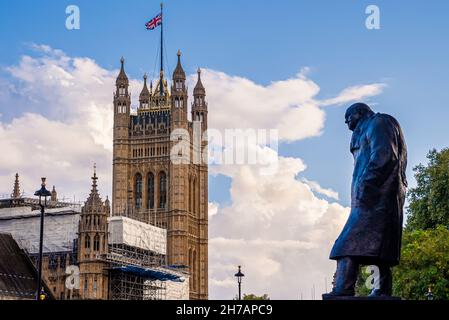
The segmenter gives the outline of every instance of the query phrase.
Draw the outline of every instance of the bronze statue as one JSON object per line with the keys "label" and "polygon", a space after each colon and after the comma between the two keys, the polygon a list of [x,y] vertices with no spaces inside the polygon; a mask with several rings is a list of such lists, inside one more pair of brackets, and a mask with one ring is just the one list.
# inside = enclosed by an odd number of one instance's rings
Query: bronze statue
{"label": "bronze statue", "polygon": [[354,168],[351,192],[351,212],[344,228],[334,245],[330,254],[330,259],[338,261],[334,288],[331,293],[323,295],[323,299],[331,299],[337,297],[354,296],[356,283],[360,265],[377,265],[380,273],[379,286],[371,291],[369,297],[390,297],[392,293],[392,280],[391,267],[399,264],[400,256],[404,205],[407,183],[406,178],[407,152],[403,134],[399,124],[392,116],[373,112],[368,105],[361,103],[356,103],[349,108],[345,115],[345,122],[353,133],[350,148],[354,158]]}

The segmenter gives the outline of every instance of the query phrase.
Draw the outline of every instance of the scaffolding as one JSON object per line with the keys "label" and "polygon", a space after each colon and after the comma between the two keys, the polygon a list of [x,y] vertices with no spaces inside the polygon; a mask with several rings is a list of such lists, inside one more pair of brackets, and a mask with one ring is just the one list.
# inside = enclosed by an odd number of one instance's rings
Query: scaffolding
{"label": "scaffolding", "polygon": [[122,205],[114,205],[113,212],[113,216],[118,216],[125,217],[151,225],[163,229],[167,229],[167,218],[169,211],[167,208],[162,208],[146,209],[142,208],[138,209],[131,205]]}
{"label": "scaffolding", "polygon": [[[97,257],[109,263],[109,298],[113,300],[164,300],[169,296],[177,296],[173,293],[167,293],[167,287],[172,288],[175,286],[166,284],[175,282],[188,286],[188,274],[180,269],[175,270],[167,267],[166,245],[167,241],[167,230],[153,225],[127,217],[119,216],[109,218],[109,240],[108,253]],[[188,295],[182,298],[188,299]]]}
{"label": "scaffolding", "polygon": [[110,293],[110,300],[166,300],[166,282],[150,278],[146,279],[142,276],[122,271],[122,270],[112,268],[109,273]]}
{"label": "scaffolding", "polygon": [[[188,268],[183,266],[167,267],[167,211],[164,209],[150,210],[130,211],[128,217],[118,216],[109,217],[108,230],[108,250],[106,254],[94,256],[97,260],[105,262],[105,269],[109,274],[109,298],[115,300],[144,300],[189,299],[189,277]],[[77,257],[78,249],[78,230],[81,208],[81,204],[67,204],[59,203],[46,209],[44,244],[43,272],[46,282],[56,299],[79,299],[79,289],[68,290],[65,285],[67,266],[78,265]],[[24,206],[6,207],[0,208],[0,231],[11,233],[22,249],[24,249],[34,263],[36,263],[39,249],[39,229],[40,213],[34,209],[34,202],[27,200]]]}

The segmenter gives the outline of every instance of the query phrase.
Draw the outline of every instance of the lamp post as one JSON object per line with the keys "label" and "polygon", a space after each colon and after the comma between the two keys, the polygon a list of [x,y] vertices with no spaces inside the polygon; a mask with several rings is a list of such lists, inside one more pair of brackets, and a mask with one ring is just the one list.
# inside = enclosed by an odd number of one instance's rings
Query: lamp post
{"label": "lamp post", "polygon": [[241,300],[241,287],[242,279],[244,276],[244,275],[241,271],[241,266],[238,266],[238,271],[235,275],[236,279],[237,277],[238,285],[238,300]]}
{"label": "lamp post", "polygon": [[34,195],[39,197],[39,204],[41,212],[40,221],[40,228],[39,249],[38,270],[38,274],[36,294],[36,300],[41,300],[44,295],[42,293],[42,269],[43,247],[43,243],[44,221],[45,207],[47,204],[47,197],[51,197],[51,192],[46,189],[45,184],[46,178],[42,178],[41,189],[37,190]]}
{"label": "lamp post", "polygon": [[434,300],[434,297],[430,286],[428,289],[428,293],[427,291],[426,296],[427,300]]}

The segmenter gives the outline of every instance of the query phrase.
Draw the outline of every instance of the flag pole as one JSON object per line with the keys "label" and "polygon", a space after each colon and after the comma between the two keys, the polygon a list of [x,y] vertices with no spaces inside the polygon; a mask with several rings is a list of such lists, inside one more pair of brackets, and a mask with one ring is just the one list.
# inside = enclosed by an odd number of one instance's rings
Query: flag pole
{"label": "flag pole", "polygon": [[162,1],[160,5],[161,7],[161,59],[160,64],[161,62],[160,69],[160,93],[162,97],[164,89],[163,80],[163,23],[164,18],[163,15],[163,5]]}

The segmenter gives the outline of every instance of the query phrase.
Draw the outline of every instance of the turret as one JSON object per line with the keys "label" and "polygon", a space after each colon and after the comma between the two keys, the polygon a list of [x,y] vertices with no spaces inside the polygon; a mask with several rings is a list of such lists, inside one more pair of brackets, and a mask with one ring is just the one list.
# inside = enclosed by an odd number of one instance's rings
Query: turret
{"label": "turret", "polygon": [[115,106],[114,114],[117,116],[125,115],[129,115],[131,102],[129,91],[129,81],[124,69],[124,63],[125,61],[123,56],[120,61],[121,63],[121,67],[120,72],[116,80],[116,91],[114,94],[114,108]]}
{"label": "turret", "polygon": [[19,177],[18,173],[16,173],[15,178],[15,180],[12,195],[11,193],[11,198],[13,199],[17,199],[21,198],[20,187],[19,181]]}
{"label": "turret", "polygon": [[144,78],[144,85],[139,97],[140,106],[138,107],[141,109],[147,109],[149,108],[150,98],[150,91],[148,90],[147,83],[147,76],[145,73]]}
{"label": "turret", "polygon": [[201,80],[201,69],[198,69],[198,80],[193,92],[194,100],[192,104],[192,120],[201,122],[202,130],[207,130],[207,114],[208,112],[207,107],[207,103],[205,99],[206,97],[206,92]]}
{"label": "turret", "polygon": [[94,173],[92,179],[92,188],[89,197],[82,208],[79,222],[78,237],[78,260],[80,271],[81,297],[84,299],[107,299],[108,279],[103,270],[106,268],[106,264],[102,259],[108,252],[108,206],[101,199],[97,189],[97,180],[96,169],[94,165]]}
{"label": "turret", "polygon": [[57,193],[54,185],[53,188],[51,192],[51,201],[52,203],[56,203],[57,201]]}
{"label": "turret", "polygon": [[185,127],[187,124],[187,88],[185,83],[186,79],[186,75],[183,69],[181,62],[181,53],[179,49],[177,54],[178,60],[177,65],[173,73],[172,99],[172,111],[171,111],[173,123],[175,127]]}

